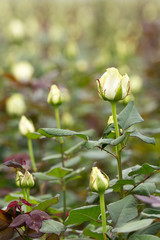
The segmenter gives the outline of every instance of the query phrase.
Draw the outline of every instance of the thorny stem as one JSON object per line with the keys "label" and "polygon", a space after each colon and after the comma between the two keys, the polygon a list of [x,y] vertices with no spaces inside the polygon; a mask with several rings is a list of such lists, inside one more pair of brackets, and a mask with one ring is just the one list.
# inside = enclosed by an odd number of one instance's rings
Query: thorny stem
{"label": "thorny stem", "polygon": [[[121,180],[123,179],[122,172],[121,156],[121,144],[117,144],[119,145],[115,146],[116,153],[117,157],[118,169],[118,179]],[[115,129],[116,134],[116,138],[118,138],[120,136],[119,131],[118,123],[117,119],[116,110],[116,102],[111,102],[111,105],[113,118]],[[123,187],[122,185],[120,189],[120,195],[122,199],[124,196]]]}
{"label": "thorny stem", "polygon": [[34,172],[38,171],[37,170],[34,157],[33,150],[32,141],[29,137],[28,140],[28,147],[31,161],[32,167]]}
{"label": "thorny stem", "polygon": [[[66,217],[66,186],[64,178],[61,178],[62,187],[63,193],[63,222],[65,221]],[[61,153],[61,157],[62,167],[65,167],[64,154],[63,144],[64,142],[62,137],[60,137],[60,141]],[[60,130],[61,128],[59,113],[59,108],[57,105],[55,108],[55,113],[57,124],[57,126]]]}

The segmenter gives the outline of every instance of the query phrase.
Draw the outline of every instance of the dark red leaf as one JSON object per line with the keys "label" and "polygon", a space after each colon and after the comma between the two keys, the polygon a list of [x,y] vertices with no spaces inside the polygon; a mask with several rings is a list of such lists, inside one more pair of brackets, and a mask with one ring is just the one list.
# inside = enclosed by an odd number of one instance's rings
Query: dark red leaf
{"label": "dark red leaf", "polygon": [[6,211],[0,210],[0,231],[3,230],[8,227],[12,220],[11,215],[10,217],[10,213],[9,215]]}
{"label": "dark red leaf", "polygon": [[10,208],[17,206],[18,202],[19,201],[13,201],[9,203],[6,210],[8,212]]}
{"label": "dark red leaf", "polygon": [[15,154],[10,156],[6,158],[5,157],[4,164],[5,165],[8,167],[11,167],[23,169],[23,166],[30,166],[30,159],[28,155],[24,153],[18,153],[20,154]]}
{"label": "dark red leaf", "polygon": [[39,238],[44,235],[44,233],[33,231],[35,230],[29,229],[27,231],[28,238],[29,237],[33,239],[35,238]]}
{"label": "dark red leaf", "polygon": [[0,231],[0,240],[7,240],[12,239],[12,238],[14,234],[14,229],[9,227],[8,227],[2,231]]}
{"label": "dark red leaf", "polygon": [[23,226],[26,220],[27,216],[27,214],[21,214],[17,216],[12,222],[9,226],[9,227],[13,227],[14,228]]}
{"label": "dark red leaf", "polygon": [[36,232],[40,232],[39,231],[42,225],[42,221],[41,217],[37,214],[33,214],[32,216],[29,214],[27,214],[26,221],[26,225],[30,228],[36,231]]}
{"label": "dark red leaf", "polygon": [[32,215],[36,214],[40,216],[42,220],[47,220],[52,218],[45,212],[40,210],[33,210],[33,211],[29,213]]}
{"label": "dark red leaf", "polygon": [[21,202],[26,205],[29,206],[33,206],[31,204],[24,199],[21,199]]}

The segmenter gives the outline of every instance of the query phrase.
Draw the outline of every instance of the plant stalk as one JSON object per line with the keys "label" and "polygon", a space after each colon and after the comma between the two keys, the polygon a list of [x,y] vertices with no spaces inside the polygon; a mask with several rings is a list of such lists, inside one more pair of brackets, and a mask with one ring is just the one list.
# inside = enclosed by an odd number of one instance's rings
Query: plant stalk
{"label": "plant stalk", "polygon": [[103,234],[104,240],[107,239],[106,236],[107,229],[106,226],[106,217],[105,208],[104,193],[100,193],[102,194],[99,194],[100,200],[100,206],[102,218],[102,222]]}
{"label": "plant stalk", "polygon": [[[117,157],[118,169],[118,179],[121,180],[123,179],[122,172],[121,154],[121,144],[119,144],[116,146],[115,147]],[[115,128],[116,138],[118,138],[120,136],[119,131],[118,123],[117,119],[116,108],[116,102],[111,102],[111,104],[113,119]],[[122,199],[124,196],[123,187],[122,185],[120,189],[120,195]]]}
{"label": "plant stalk", "polygon": [[[64,178],[61,178],[62,189],[63,193],[63,222],[65,221],[66,217],[66,186]],[[61,157],[62,167],[65,167],[64,155],[64,151],[63,146],[64,141],[62,137],[60,137],[60,141],[61,153]],[[59,114],[59,108],[57,105],[55,108],[55,113],[57,124],[57,128],[61,129],[60,119]]]}
{"label": "plant stalk", "polygon": [[38,171],[37,170],[34,157],[33,150],[32,141],[29,137],[28,140],[28,147],[31,161],[32,167],[34,172]]}

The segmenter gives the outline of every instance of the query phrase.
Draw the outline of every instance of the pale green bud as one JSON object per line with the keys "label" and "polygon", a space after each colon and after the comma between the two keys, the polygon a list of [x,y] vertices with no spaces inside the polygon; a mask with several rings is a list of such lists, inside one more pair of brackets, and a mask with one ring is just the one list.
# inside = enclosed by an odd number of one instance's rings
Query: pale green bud
{"label": "pale green bud", "polygon": [[20,133],[24,136],[27,136],[28,133],[35,132],[35,129],[33,124],[31,120],[29,120],[23,115],[20,120],[19,125],[19,129]]}
{"label": "pale green bud", "polygon": [[21,187],[21,183],[22,179],[24,176],[24,175],[21,171],[17,171],[16,178],[15,183],[16,181],[16,186],[19,187]]}
{"label": "pale green bud", "polygon": [[143,86],[143,82],[141,77],[140,79],[140,76],[136,75],[134,75],[130,78],[130,82],[132,93],[137,93],[141,91]]}
{"label": "pale green bud", "polygon": [[67,112],[63,114],[62,117],[62,123],[65,127],[69,127],[73,126],[74,122],[74,120],[71,114]]}
{"label": "pale green bud", "polygon": [[34,179],[32,175],[33,174],[31,174],[27,171],[25,171],[25,173],[22,179],[21,180],[21,187],[24,188],[32,188],[34,185],[35,184]]}
{"label": "pale green bud", "polygon": [[6,100],[6,110],[9,115],[15,115],[20,116],[26,112],[26,105],[24,100],[23,95],[19,94],[20,93],[16,93],[14,94]]}
{"label": "pale green bud", "polygon": [[106,72],[103,74],[99,80],[97,80],[97,84],[98,88],[99,96],[103,99],[107,101],[118,101],[123,99],[128,95],[130,88],[130,83],[128,75],[126,74],[123,76],[121,76],[119,72],[116,68],[112,67],[113,68],[108,68]]}
{"label": "pale green bud", "polygon": [[47,102],[53,106],[57,106],[62,104],[62,97],[61,92],[58,87],[54,84],[53,86],[52,84],[50,91],[48,95]]}
{"label": "pale green bud", "polygon": [[90,177],[90,189],[94,192],[103,193],[108,189],[109,185],[109,177],[103,172],[98,168],[96,167],[92,167],[92,169]]}

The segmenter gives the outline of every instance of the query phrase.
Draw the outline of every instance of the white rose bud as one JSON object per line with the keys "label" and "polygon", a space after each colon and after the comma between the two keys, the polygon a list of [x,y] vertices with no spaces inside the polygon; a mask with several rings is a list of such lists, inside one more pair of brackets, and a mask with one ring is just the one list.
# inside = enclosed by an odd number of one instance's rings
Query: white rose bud
{"label": "white rose bud", "polygon": [[21,187],[21,181],[24,176],[24,175],[21,171],[17,171],[16,178],[15,183],[16,181],[16,186],[19,187]]}
{"label": "white rose bud", "polygon": [[31,174],[27,171],[25,171],[25,173],[22,179],[21,180],[21,187],[24,188],[32,188],[34,185],[35,184],[34,179],[32,175],[33,174]]}
{"label": "white rose bud", "polygon": [[56,85],[52,85],[50,91],[48,95],[47,101],[50,105],[55,106],[61,105],[62,103],[62,97],[61,92],[57,86]]}
{"label": "white rose bud", "polygon": [[119,71],[116,68],[112,67],[113,68],[108,68],[106,72],[102,75],[100,79],[97,80],[98,91],[101,98],[107,101],[118,101],[124,99],[129,93],[130,87],[130,83],[128,75],[126,73],[124,76],[120,75]]}
{"label": "white rose bud", "polygon": [[35,132],[35,129],[33,124],[32,121],[29,120],[23,115],[20,120],[19,125],[19,130],[22,135],[27,136],[27,134],[31,132]]}
{"label": "white rose bud", "polygon": [[90,177],[90,189],[94,192],[103,193],[108,189],[109,185],[109,177],[98,168],[96,167],[92,167],[92,169]]}
{"label": "white rose bud", "polygon": [[20,93],[16,93],[14,94],[6,100],[6,110],[9,115],[15,115],[20,116],[26,112],[26,105],[24,100],[23,95],[19,94]]}

